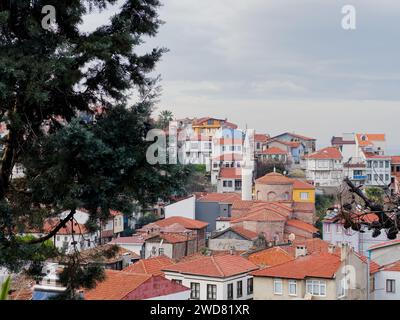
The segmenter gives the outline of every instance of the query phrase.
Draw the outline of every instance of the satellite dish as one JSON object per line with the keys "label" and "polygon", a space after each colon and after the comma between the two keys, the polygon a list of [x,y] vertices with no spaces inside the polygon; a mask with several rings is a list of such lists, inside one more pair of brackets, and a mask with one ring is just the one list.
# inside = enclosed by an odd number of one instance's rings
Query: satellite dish
{"label": "satellite dish", "polygon": [[293,242],[294,241],[296,237],[294,233],[291,233],[288,238],[290,242]]}

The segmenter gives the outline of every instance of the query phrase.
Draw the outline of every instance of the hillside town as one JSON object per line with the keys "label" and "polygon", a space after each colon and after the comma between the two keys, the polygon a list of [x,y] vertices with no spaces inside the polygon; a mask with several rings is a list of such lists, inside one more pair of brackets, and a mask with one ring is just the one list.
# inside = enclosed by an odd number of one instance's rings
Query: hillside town
{"label": "hillside town", "polygon": [[[387,153],[385,133],[356,132],[339,134],[332,137],[330,145],[320,146],[317,137],[307,137],[300,133],[285,132],[273,137],[267,132],[254,132],[249,139],[247,130],[242,130],[228,120],[209,117],[176,119],[164,130],[167,134],[172,126],[178,134],[177,145],[185,165],[194,166],[199,169],[207,182],[205,186],[182,197],[171,195],[170,201],[161,201],[146,208],[138,206],[129,214],[111,209],[107,218],[97,221],[101,228],[95,231],[87,227],[90,213],[83,209],[76,210],[73,218],[50,239],[54,247],[68,255],[79,251],[80,265],[95,264],[105,269],[105,279],[90,289],[78,289],[80,298],[87,300],[389,300],[400,299],[400,237],[389,240],[385,232],[379,233],[365,226],[357,230],[348,227],[337,209],[346,178],[365,193],[380,190],[385,202],[385,193],[391,195],[399,194],[400,182],[400,156]],[[60,259],[48,259],[44,265],[41,279],[35,280],[22,274],[14,274],[3,268],[0,272],[0,283],[12,274],[10,299],[23,300],[48,300],[66,290],[58,278],[66,263]],[[26,230],[19,235],[38,238],[50,233],[69,212],[64,212],[57,218],[48,218],[42,227]],[[23,165],[16,165],[12,177],[17,178],[25,174]],[[361,216],[373,222],[377,217],[372,212]]]}

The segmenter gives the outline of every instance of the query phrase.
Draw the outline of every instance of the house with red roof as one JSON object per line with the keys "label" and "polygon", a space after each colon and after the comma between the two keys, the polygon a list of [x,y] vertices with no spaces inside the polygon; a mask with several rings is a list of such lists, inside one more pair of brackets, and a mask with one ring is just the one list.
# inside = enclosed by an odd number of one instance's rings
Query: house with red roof
{"label": "house with red roof", "polygon": [[176,282],[171,281],[161,276],[148,274],[126,272],[122,271],[106,270],[105,273],[106,277],[104,281],[98,283],[95,288],[88,290],[84,290],[82,294],[84,300],[188,300],[190,295],[190,289]]}
{"label": "house with red roof", "polygon": [[371,282],[371,299],[376,300],[400,300],[400,259],[391,263],[381,266],[374,271],[373,275],[373,279]]}
{"label": "house with red roof", "polygon": [[261,151],[257,154],[258,159],[262,161],[275,161],[280,162],[286,164],[288,164],[289,160],[289,155],[288,151],[278,147],[272,146],[267,148],[266,148]]}
{"label": "house with red roof", "polygon": [[258,235],[256,232],[237,226],[235,227],[231,227],[225,228],[221,231],[217,232],[210,237],[208,241],[208,248],[212,250],[219,251],[228,251],[232,249],[240,251],[245,251],[250,249],[253,245],[254,240],[257,239]]}
{"label": "house with red roof", "polygon": [[342,184],[343,178],[343,157],[339,149],[335,147],[326,147],[308,155],[305,157],[306,179],[312,181],[316,187],[325,188],[334,188],[338,187]]}
{"label": "house with red roof", "polygon": [[253,298],[253,279],[251,272],[257,270],[258,266],[250,261],[238,255],[232,254],[226,254],[222,255],[212,255],[202,256],[172,265],[163,269],[166,278],[183,285],[191,289],[191,294],[190,299],[195,300],[247,300]]}
{"label": "house with red roof", "polygon": [[304,156],[309,154],[315,152],[316,148],[316,139],[293,133],[286,132],[279,135],[273,137],[268,141],[267,146],[270,147],[276,147],[284,149],[290,154],[291,160],[295,166],[299,166]]}
{"label": "house with red roof", "polygon": [[309,254],[305,251],[298,255],[297,258],[256,271],[252,273],[254,277],[254,300],[362,300],[366,299],[367,283],[366,279],[367,267],[366,260],[352,251],[348,246],[344,246],[337,250],[332,246],[328,252],[316,252]]}
{"label": "house with red roof", "polygon": [[206,243],[206,231],[208,224],[208,222],[198,220],[180,216],[171,216],[146,225],[137,231],[140,234],[147,236],[154,235],[158,235],[162,233],[167,234],[176,233],[174,234],[179,234],[189,239],[194,238],[195,240],[195,251],[197,251],[204,247]]}
{"label": "house with red roof", "polygon": [[242,172],[240,166],[239,168],[233,167],[222,167],[219,172],[217,180],[217,192],[219,193],[234,192],[238,192],[238,193],[242,191]]}
{"label": "house with red roof", "polygon": [[[384,232],[377,236],[373,237],[373,230],[368,230],[368,227],[363,225],[361,227],[363,232],[361,233],[350,228],[346,229],[344,227],[344,221],[336,218],[337,213],[333,212],[329,212],[322,221],[323,235],[323,239],[334,245],[348,244],[356,252],[363,255],[368,255],[368,251],[371,247],[378,246],[383,243],[386,243],[388,239],[386,233]],[[370,223],[379,219],[375,214],[369,213],[368,214],[362,213],[354,213],[354,217],[356,220],[363,221]]]}
{"label": "house with red roof", "polygon": [[162,256],[158,256],[145,259],[142,259],[135,263],[130,265],[123,269],[124,272],[135,273],[139,274],[160,275],[165,275],[161,270],[166,267],[175,264],[175,261],[164,255],[160,255]]}

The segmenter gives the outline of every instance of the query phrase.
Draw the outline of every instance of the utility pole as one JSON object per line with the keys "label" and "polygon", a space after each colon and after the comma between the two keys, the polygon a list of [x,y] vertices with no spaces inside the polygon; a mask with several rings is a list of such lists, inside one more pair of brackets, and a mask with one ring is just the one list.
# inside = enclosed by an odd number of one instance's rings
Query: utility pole
{"label": "utility pole", "polygon": [[371,255],[371,251],[369,250],[368,249],[367,266],[367,300],[370,300],[370,267]]}

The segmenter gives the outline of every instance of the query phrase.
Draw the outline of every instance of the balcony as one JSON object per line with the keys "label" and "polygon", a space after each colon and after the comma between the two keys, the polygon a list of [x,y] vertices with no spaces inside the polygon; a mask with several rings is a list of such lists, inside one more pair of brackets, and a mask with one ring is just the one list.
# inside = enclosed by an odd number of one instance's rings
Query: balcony
{"label": "balcony", "polygon": [[359,180],[357,181],[362,180],[366,180],[367,178],[367,176],[365,175],[354,175],[353,178],[353,180]]}

